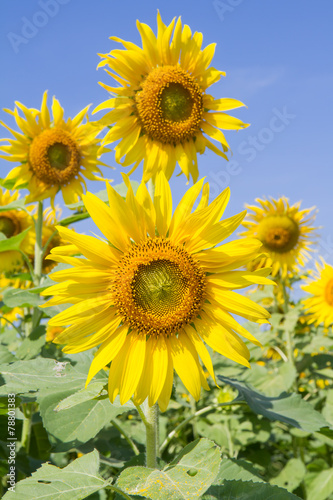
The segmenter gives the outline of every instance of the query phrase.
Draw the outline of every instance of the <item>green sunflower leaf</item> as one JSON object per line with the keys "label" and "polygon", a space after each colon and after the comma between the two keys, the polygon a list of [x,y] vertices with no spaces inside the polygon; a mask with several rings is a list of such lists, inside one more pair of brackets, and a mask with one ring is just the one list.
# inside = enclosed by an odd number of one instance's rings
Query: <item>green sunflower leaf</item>
{"label": "green sunflower leaf", "polygon": [[251,463],[244,460],[228,459],[222,459],[218,475],[217,476],[214,481],[215,484],[220,484],[227,480],[236,480],[258,482],[265,482],[260,476],[259,472],[255,468]]}
{"label": "green sunflower leaf", "polygon": [[75,460],[67,466],[62,469],[50,464],[46,463],[28,478],[18,482],[15,487],[15,494],[10,490],[4,495],[3,500],[9,500],[15,497],[15,500],[24,500],[29,499],[40,500],[44,500],[53,498],[59,500],[81,500],[98,491],[109,486],[109,482],[103,479],[99,474],[99,455],[96,450],[83,456]]}
{"label": "green sunflower leaf", "polygon": [[265,483],[256,483],[249,481],[227,481],[221,485],[212,485],[202,498],[202,500],[218,500],[222,499],[253,500],[300,500],[300,498],[284,489]]}
{"label": "green sunflower leaf", "polygon": [[304,478],[306,473],[306,468],[304,464],[301,460],[296,458],[291,458],[285,466],[277,476],[270,480],[270,484],[285,488],[286,489],[291,492],[293,491],[300,485]]}
{"label": "green sunflower leaf", "polygon": [[325,500],[330,497],[333,491],[333,468],[328,469],[320,471],[319,473],[315,472],[311,472],[307,474],[305,478],[305,482],[307,494],[307,498],[312,499],[321,500]]}
{"label": "green sunflower leaf", "polygon": [[19,359],[30,359],[34,358],[41,352],[42,348],[45,344],[45,325],[40,325],[32,331],[28,337],[24,339],[19,347],[16,352],[16,357]]}
{"label": "green sunflower leaf", "polygon": [[220,452],[214,443],[206,439],[199,439],[186,446],[180,454],[169,464],[161,470],[145,468],[146,467],[130,467],[124,470],[120,475],[117,481],[117,486],[127,493],[147,497],[153,500],[173,500],[201,498],[202,495],[212,483],[218,472],[220,461]]}
{"label": "green sunflower leaf", "polygon": [[16,235],[9,238],[5,238],[7,237],[2,233],[0,233],[0,252],[3,252],[13,250],[18,250],[20,247],[21,242],[23,241],[27,234],[30,230],[30,227],[20,233]]}
{"label": "green sunflower leaf", "polygon": [[25,203],[25,199],[24,198],[20,198],[20,199],[15,200],[8,204],[0,207],[0,212],[9,211],[9,210],[26,209]]}
{"label": "green sunflower leaf", "polygon": [[277,397],[267,397],[255,390],[251,387],[242,382],[222,376],[218,376],[219,380],[224,383],[230,385],[239,391],[240,396],[245,399],[250,408],[257,414],[261,414],[271,420],[277,420],[306,431],[313,432],[317,431],[323,427],[329,427],[328,422],[324,419],[320,413],[316,411],[310,403],[303,400],[299,394],[292,393],[290,394],[284,392]]}
{"label": "green sunflower leaf", "polygon": [[18,307],[35,307],[44,303],[45,301],[36,294],[32,293],[28,290],[19,289],[11,287],[5,290],[3,294],[3,301],[5,305],[11,308]]}

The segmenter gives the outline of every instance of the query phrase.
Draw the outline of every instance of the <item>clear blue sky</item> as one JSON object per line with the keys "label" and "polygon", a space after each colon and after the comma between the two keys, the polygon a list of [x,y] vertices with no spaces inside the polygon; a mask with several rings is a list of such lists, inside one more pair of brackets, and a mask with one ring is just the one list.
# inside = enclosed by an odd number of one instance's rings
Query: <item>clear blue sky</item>
{"label": "clear blue sky", "polygon": [[[234,153],[231,165],[209,152],[199,157],[200,176],[206,175],[215,194],[227,184],[232,188],[228,215],[241,211],[245,202],[251,203],[256,197],[286,195],[292,203],[302,199],[302,207],[318,206],[317,223],[324,228],[320,232],[320,253],[333,265],[332,180],[332,161],[333,69],[332,60],[333,34],[332,30],[333,2],[329,0],[318,2],[307,0],[225,0],[217,1],[185,0],[152,2],[97,0],[2,0],[0,22],[1,63],[2,75],[0,82],[1,108],[13,108],[15,99],[30,107],[39,107],[43,91],[48,88],[50,96],[55,95],[65,109],[66,116],[72,116],[89,103],[95,106],[108,97],[106,92],[97,81],[112,82],[102,69],[95,71],[99,60],[97,53],[106,53],[118,45],[108,39],[113,35],[140,44],[140,38],[136,28],[136,19],[149,24],[156,31],[156,11],[160,10],[164,22],[169,23],[173,17],[181,15],[183,22],[204,35],[204,44],[217,43],[213,66],[226,71],[227,76],[210,89],[214,97],[232,97],[243,101],[249,107],[235,112],[238,117],[251,124],[250,128],[237,133],[232,131],[225,133]],[[186,178],[182,176],[171,180],[175,203],[186,190]],[[105,175],[114,178],[116,183],[121,182],[121,169],[115,162],[111,153],[104,159],[118,168],[114,171],[104,170]],[[10,163],[0,160],[1,178],[9,171]],[[103,183],[89,183],[90,191],[96,192],[104,188]],[[81,224],[79,231],[87,232],[93,227]],[[141,173],[138,169],[133,178],[139,181]],[[8,122],[8,116],[1,111],[1,118]],[[3,128],[0,137],[9,137]]]}

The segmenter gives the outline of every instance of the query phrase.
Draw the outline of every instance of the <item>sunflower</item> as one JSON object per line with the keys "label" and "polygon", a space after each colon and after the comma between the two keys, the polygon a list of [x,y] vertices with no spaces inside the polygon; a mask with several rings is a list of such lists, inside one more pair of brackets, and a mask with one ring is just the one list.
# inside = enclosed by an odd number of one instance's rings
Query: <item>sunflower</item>
{"label": "sunflower", "polygon": [[[104,88],[116,96],[104,102],[96,108],[94,112],[109,108],[113,108],[100,121],[105,125],[115,124],[106,135],[102,143],[107,144],[120,140],[115,149],[115,159],[125,167],[134,164],[131,173],[143,159],[143,181],[147,181],[161,170],[170,178],[177,162],[188,180],[191,175],[195,182],[198,177],[197,153],[201,154],[208,148],[225,159],[229,146],[221,129],[226,130],[232,129],[237,130],[249,126],[240,120],[224,112],[244,105],[238,100],[227,98],[215,99],[205,91],[226,73],[209,66],[215,52],[215,43],[201,50],[203,35],[197,32],[193,34],[186,24],[183,28],[180,18],[166,27],[158,13],[157,18],[158,32],[156,37],[150,27],[137,21],[137,27],[142,39],[142,48],[116,37],[110,39],[123,44],[125,50],[114,50],[107,54],[99,54],[103,59],[98,66],[108,66],[111,71],[105,70],[120,86],[113,87],[100,83]],[[210,139],[218,142],[220,150]]]}
{"label": "sunflower", "polygon": [[262,242],[263,246],[262,251],[267,254],[249,264],[254,269],[268,266],[272,266],[272,276],[276,276],[280,272],[284,280],[288,274],[299,270],[298,266],[304,266],[307,261],[309,256],[308,251],[313,251],[311,247],[314,242],[314,237],[313,232],[316,228],[312,226],[315,217],[315,213],[310,214],[315,208],[305,209],[300,209],[301,201],[290,206],[287,197],[282,197],[276,200],[272,198],[270,200],[257,198],[255,201],[261,206],[245,206],[252,211],[243,222],[246,231],[240,234],[243,236],[257,238]]}
{"label": "sunflower", "polygon": [[110,362],[109,395],[112,402],[119,393],[122,405],[134,395],[134,401],[139,405],[147,398],[151,407],[157,400],[163,412],[170,401],[174,368],[188,391],[198,400],[201,388],[209,389],[199,357],[215,382],[212,363],[204,342],[217,352],[245,366],[249,366],[249,351],[237,333],[260,346],[258,341],[233,318],[233,313],[256,322],[267,322],[268,312],[247,298],[232,291],[257,283],[272,283],[266,278],[270,270],[265,268],[254,272],[235,270],[256,256],[262,243],[254,239],[243,239],[214,247],[230,235],[241,222],[246,212],[220,221],[229,199],[228,188],[208,206],[208,184],[204,188],[200,203],[195,211],[190,213],[203,185],[203,180],[195,184],[184,196],[172,216],[172,201],[170,188],[164,173],[157,175],[155,195],[151,198],[144,183],[140,185],[135,197],[127,177],[125,179],[128,189],[126,201],[108,184],[109,207],[90,192],[83,198],[86,208],[95,223],[107,239],[106,243],[88,235],[79,235],[63,227],[58,227],[61,236],[73,244],[85,258],[64,256],[64,248],[52,249],[52,259],[70,264],[75,267],[51,274],[52,279],[60,282],[42,293],[55,296],[44,307],[68,302],[75,304],[49,320],[51,326],[68,326],[65,330],[54,338],[56,343],[66,344],[65,352],[76,353],[100,345],[89,370],[87,383]]}
{"label": "sunflower", "polygon": [[[77,202],[83,193],[84,177],[90,180],[101,180],[96,174],[103,175],[97,165],[106,165],[99,161],[97,151],[103,152],[96,137],[102,128],[94,122],[82,123],[87,114],[89,106],[80,111],[73,119],[69,118],[66,123],[63,117],[64,111],[57,99],[53,98],[52,108],[53,120],[51,121],[50,115],[47,105],[47,92],[45,92],[42,100],[41,111],[34,109],[29,109],[22,104],[17,102],[14,111],[4,110],[13,116],[22,133],[17,133],[4,123],[0,122],[5,127],[12,133],[15,139],[2,139],[10,144],[1,146],[0,150],[7,154],[0,157],[21,164],[10,171],[5,180],[14,183],[13,188],[26,187],[30,193],[27,198],[27,202],[42,200],[50,197],[53,206],[55,195],[61,189],[65,203],[69,204]],[[23,112],[24,117],[20,116],[18,109]]]}
{"label": "sunflower", "polygon": [[323,322],[325,328],[333,324],[333,267],[323,261],[320,263],[316,262],[316,271],[312,273],[312,278],[308,279],[306,285],[300,286],[303,290],[312,295],[309,297],[303,300],[303,305],[308,315],[306,318],[309,324],[313,323],[316,327]]}
{"label": "sunflower", "polygon": [[[26,254],[33,252],[34,242],[33,218],[28,211],[15,209],[6,210],[0,211],[0,233],[4,234],[6,238],[11,238],[21,233],[31,227],[31,231],[28,231],[26,235],[20,244],[20,250]],[[21,253],[17,250],[0,251],[0,272],[10,272],[18,269],[22,267],[24,261]],[[10,191],[0,189],[0,207],[4,207],[19,199],[19,193],[10,193]]]}

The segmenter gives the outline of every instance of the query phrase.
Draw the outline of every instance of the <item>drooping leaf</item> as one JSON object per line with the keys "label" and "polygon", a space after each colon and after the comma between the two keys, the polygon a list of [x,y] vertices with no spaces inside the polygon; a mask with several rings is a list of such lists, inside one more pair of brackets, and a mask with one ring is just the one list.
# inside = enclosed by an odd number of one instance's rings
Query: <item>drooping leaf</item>
{"label": "drooping leaf", "polygon": [[254,412],[262,415],[272,420],[278,420],[299,428],[305,431],[313,432],[318,430],[323,427],[328,427],[329,425],[319,412],[316,411],[310,403],[303,400],[299,394],[292,393],[288,394],[284,392],[277,397],[267,397],[256,391],[251,387],[242,382],[222,376],[218,376],[219,380],[236,388]]}

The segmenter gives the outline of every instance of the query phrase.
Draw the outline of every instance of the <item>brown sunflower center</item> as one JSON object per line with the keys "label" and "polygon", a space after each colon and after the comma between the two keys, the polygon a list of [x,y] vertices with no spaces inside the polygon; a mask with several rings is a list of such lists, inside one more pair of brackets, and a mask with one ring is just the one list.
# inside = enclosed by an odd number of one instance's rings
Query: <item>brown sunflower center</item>
{"label": "brown sunflower center", "polygon": [[325,288],[325,297],[326,301],[329,305],[333,306],[333,279],[329,280]]}
{"label": "brown sunflower center", "polygon": [[258,237],[265,245],[269,250],[281,253],[289,252],[297,245],[300,233],[298,225],[293,219],[286,215],[275,215],[271,216],[268,216],[260,222],[258,229]]}
{"label": "brown sunflower center", "polygon": [[205,274],[194,260],[184,249],[172,245],[170,241],[163,238],[155,238],[135,246],[122,259],[115,275],[113,288],[115,304],[119,312],[130,327],[142,333],[151,335],[170,334],[175,334],[186,324],[190,323],[198,314],[204,300],[205,280]]}
{"label": "brown sunflower center", "polygon": [[62,185],[67,183],[76,176],[79,171],[81,158],[77,143],[73,138],[69,132],[61,129],[53,128],[44,131],[35,137],[30,147],[29,156],[29,162],[30,166],[37,178],[49,185]]}
{"label": "brown sunflower center", "polygon": [[4,216],[0,216],[0,232],[4,234],[8,238],[9,238],[20,232],[20,229],[18,228],[16,223],[9,217]]}
{"label": "brown sunflower center", "polygon": [[141,88],[137,93],[135,99],[137,112],[142,124],[143,130],[151,139],[159,141],[166,144],[176,144],[192,137],[199,131],[203,112],[203,107],[202,92],[199,86],[191,75],[185,71],[175,66],[164,66],[153,69],[142,84]]}

